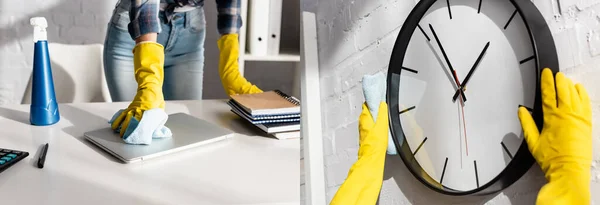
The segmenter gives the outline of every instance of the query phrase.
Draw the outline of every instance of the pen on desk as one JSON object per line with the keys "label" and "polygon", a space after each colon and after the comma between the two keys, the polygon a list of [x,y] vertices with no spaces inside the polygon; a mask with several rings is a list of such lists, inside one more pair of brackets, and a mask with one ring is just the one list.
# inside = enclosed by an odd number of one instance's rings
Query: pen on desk
{"label": "pen on desk", "polygon": [[42,151],[39,156],[38,161],[38,168],[43,168],[46,156],[46,155],[49,145],[50,144],[46,143],[43,148]]}

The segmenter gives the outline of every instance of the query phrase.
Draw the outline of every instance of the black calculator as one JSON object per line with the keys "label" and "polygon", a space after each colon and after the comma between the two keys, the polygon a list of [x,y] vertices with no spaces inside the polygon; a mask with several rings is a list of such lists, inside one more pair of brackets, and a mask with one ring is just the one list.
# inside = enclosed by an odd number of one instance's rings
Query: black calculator
{"label": "black calculator", "polygon": [[28,156],[29,154],[28,152],[13,150],[0,148],[0,172],[2,172],[10,167]]}

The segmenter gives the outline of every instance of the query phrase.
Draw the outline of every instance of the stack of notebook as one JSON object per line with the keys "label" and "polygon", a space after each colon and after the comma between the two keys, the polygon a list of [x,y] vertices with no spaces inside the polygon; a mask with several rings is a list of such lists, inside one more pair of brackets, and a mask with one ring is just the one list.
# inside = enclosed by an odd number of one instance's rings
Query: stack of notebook
{"label": "stack of notebook", "polygon": [[297,99],[278,90],[277,90],[260,93],[252,94],[232,95],[228,103],[231,107],[231,111],[269,134],[270,134],[279,139],[299,138],[300,122],[300,103]]}

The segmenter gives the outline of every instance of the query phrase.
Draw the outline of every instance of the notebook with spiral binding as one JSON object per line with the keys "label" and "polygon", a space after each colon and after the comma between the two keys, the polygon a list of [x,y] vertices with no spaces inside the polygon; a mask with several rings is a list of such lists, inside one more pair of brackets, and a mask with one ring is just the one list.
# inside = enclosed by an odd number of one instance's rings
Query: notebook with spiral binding
{"label": "notebook with spiral binding", "polygon": [[239,106],[235,101],[231,100],[230,99],[227,103],[231,108],[241,112],[241,113],[252,120],[272,120],[276,119],[293,118],[298,118],[300,117],[300,113],[290,113],[274,115],[251,115]]}
{"label": "notebook with spiral binding", "polygon": [[248,94],[230,95],[231,99],[245,111],[253,116],[278,115],[300,113],[300,103],[297,99],[282,92],[278,90],[274,90],[265,92],[252,94]]}
{"label": "notebook with spiral binding", "polygon": [[[262,124],[256,125],[265,132],[269,134],[274,134],[286,132],[292,132],[297,131],[299,132],[300,128],[300,123],[298,122],[282,122],[282,123]],[[299,137],[299,133],[298,134]]]}
{"label": "notebook with spiral binding", "polygon": [[300,118],[299,117],[293,118],[274,119],[258,120],[253,120],[241,113],[242,112],[235,109],[231,109],[232,112],[245,119],[249,122],[255,125],[264,124],[280,123],[287,122],[295,122],[299,123],[300,122]]}

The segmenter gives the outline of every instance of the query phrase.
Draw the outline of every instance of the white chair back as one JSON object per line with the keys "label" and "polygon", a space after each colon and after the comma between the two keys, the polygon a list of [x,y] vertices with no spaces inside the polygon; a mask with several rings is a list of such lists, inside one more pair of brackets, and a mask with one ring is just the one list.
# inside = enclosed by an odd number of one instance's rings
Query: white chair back
{"label": "white chair back", "polygon": [[[75,103],[98,102],[112,102],[106,82],[104,73],[102,56],[103,52],[103,45],[99,44],[79,45],[70,45],[66,44],[50,43],[48,46],[51,62],[53,79],[57,101],[60,103]],[[22,103],[27,104],[31,103],[31,80],[30,78]]]}

